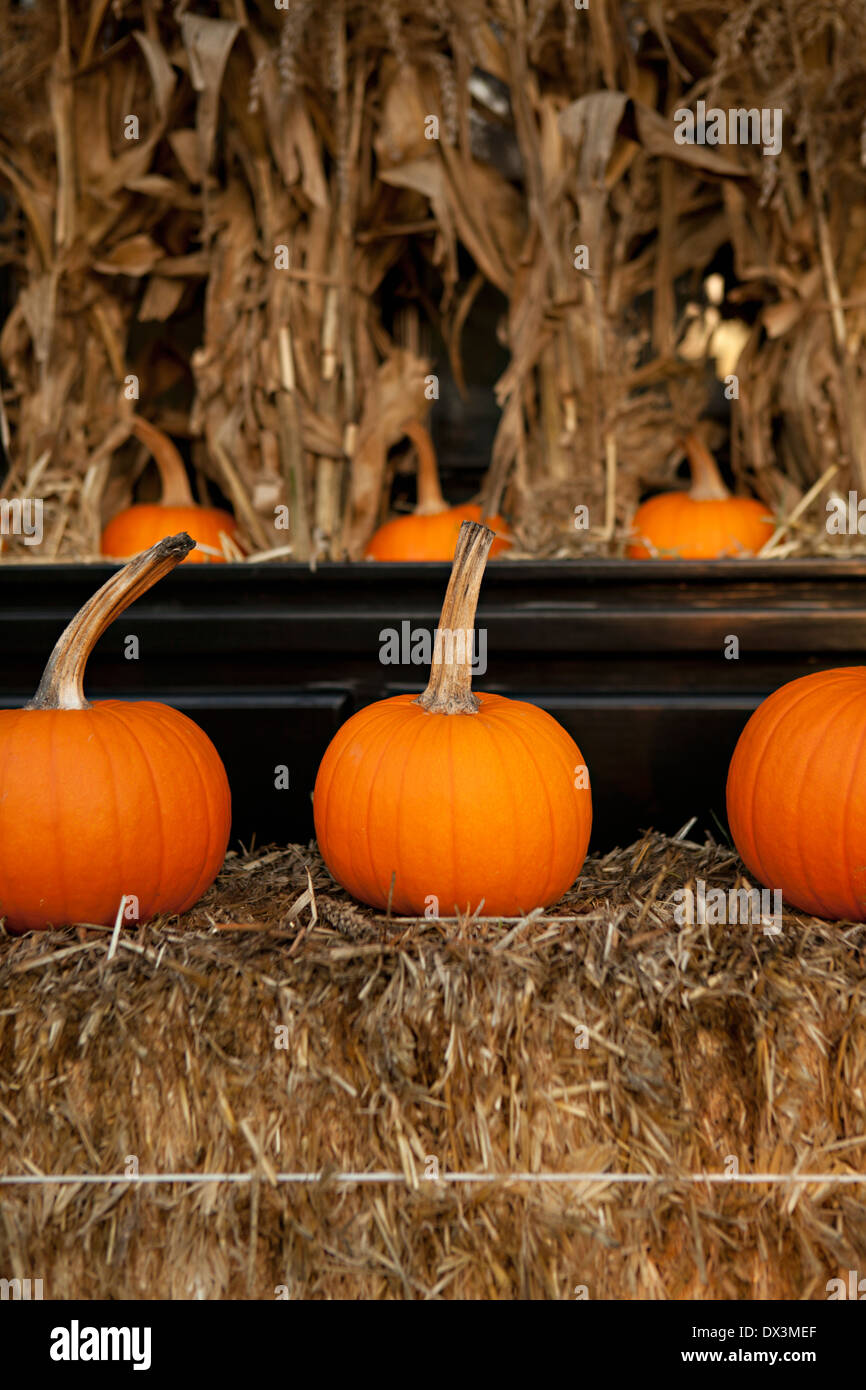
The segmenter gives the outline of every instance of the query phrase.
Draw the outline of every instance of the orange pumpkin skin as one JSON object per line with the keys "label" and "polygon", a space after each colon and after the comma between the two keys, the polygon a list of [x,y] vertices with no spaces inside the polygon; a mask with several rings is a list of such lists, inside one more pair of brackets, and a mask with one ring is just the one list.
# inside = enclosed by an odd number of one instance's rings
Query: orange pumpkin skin
{"label": "orange pumpkin skin", "polygon": [[660,494],[644,502],[636,511],[632,525],[635,538],[627,547],[627,557],[636,559],[667,558],[702,560],[757,553],[773,533],[774,524],[766,506],[756,499],[735,497],[703,500],[696,500],[683,490]]}
{"label": "orange pumpkin skin", "polygon": [[357,898],[381,910],[388,904],[392,873],[396,871],[390,905],[396,914],[423,915],[433,895],[440,916],[482,907],[484,914],[510,916],[556,902],[577,878],[586,854],[592,819],[590,788],[575,785],[583,759],[572,738],[548,713],[533,705],[492,694],[478,694],[478,713],[441,714],[425,711],[408,693],[373,704],[352,716],[333,739],[320,766],[314,792],[314,817],[319,846],[332,876]]}
{"label": "orange pumpkin skin", "polygon": [[[465,520],[481,522],[481,507],[477,504],[462,504],[434,514],[414,514],[388,521],[373,535],[364,552],[367,557],[382,561],[452,561],[461,524]],[[510,546],[511,538],[507,523],[500,515],[485,518],[485,524],[497,534],[489,554],[494,557]]]}
{"label": "orange pumpkin skin", "polygon": [[137,896],[140,921],[160,912],[181,913],[194,904],[215,878],[223,862],[230,830],[230,794],[225,771],[216,749],[202,730],[183,714],[159,703],[107,700],[82,709],[28,709],[0,711],[0,915],[13,933],[81,922],[113,926],[123,895]]}
{"label": "orange pumpkin skin", "polygon": [[220,532],[224,532],[237,544],[237,531],[235,519],[230,513],[217,508],[164,506],[158,503],[148,504],[137,504],[117,514],[107,525],[102,535],[101,544],[102,554],[117,559],[127,559],[149,548],[164,537],[177,532],[186,532],[200,545],[210,547],[220,553],[212,556],[197,549],[192,551],[182,563],[223,563],[224,558]]}
{"label": "orange pumpkin skin", "polygon": [[852,667],[811,674],[788,683],[768,697],[751,716],[736,746],[727,780],[727,809],[731,835],[746,866],[765,887],[781,890],[786,904],[826,919],[866,919],[866,667]]}

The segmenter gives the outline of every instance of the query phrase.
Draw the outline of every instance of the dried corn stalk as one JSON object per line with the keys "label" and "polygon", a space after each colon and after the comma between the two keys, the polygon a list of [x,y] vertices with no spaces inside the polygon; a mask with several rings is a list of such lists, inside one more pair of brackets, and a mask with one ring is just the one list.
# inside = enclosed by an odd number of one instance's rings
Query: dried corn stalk
{"label": "dried corn stalk", "polygon": [[[863,417],[866,311],[862,13],[861,0],[735,0],[722,23],[711,0],[595,1],[585,12],[557,0],[401,0],[275,5],[227,0],[203,14],[155,0],[91,0],[89,7],[38,0],[26,10],[0,0],[0,258],[14,277],[15,303],[0,333],[0,380],[11,464],[5,495],[44,498],[47,535],[37,557],[93,558],[104,518],[151,484],[141,455],[123,432],[123,418],[138,408],[186,445],[201,490],[218,488],[235,509],[251,552],[303,559],[357,557],[384,507],[388,453],[408,419],[436,409],[426,326],[413,347],[392,322],[394,277],[402,278],[416,318],[443,337],[456,381],[464,379],[459,333],[485,281],[508,300],[500,330],[511,359],[494,392],[502,412],[482,498],[511,512],[524,554],[616,553],[641,490],[670,483],[679,460],[676,438],[720,393],[717,376],[735,376],[730,454],[735,473],[787,512],[832,462],[838,487],[866,486],[866,430]],[[768,158],[759,147],[676,142],[676,112],[708,105],[783,111],[781,152]],[[723,268],[727,279],[712,322],[702,288],[708,271]],[[797,523],[796,546],[827,546],[813,522],[819,506]],[[35,550],[10,537],[6,560],[32,558]],[[589,529],[574,529],[575,507],[588,508]]]}

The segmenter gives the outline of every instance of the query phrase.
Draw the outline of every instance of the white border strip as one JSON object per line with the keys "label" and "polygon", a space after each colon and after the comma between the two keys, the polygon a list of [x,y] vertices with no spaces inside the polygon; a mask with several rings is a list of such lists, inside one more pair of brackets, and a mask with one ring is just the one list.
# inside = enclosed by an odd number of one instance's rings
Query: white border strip
{"label": "white border strip", "polygon": [[[866,1174],[810,1173],[759,1173],[755,1174],[693,1173],[685,1174],[581,1172],[563,1173],[536,1172],[495,1173],[465,1172],[446,1172],[434,1178],[418,1176],[417,1183],[484,1184],[511,1183],[568,1185],[592,1183],[611,1184],[675,1184],[685,1182],[721,1185],[796,1184],[866,1185]],[[195,1184],[248,1184],[256,1180],[298,1185],[331,1182],[343,1185],[414,1184],[405,1173],[393,1171],[335,1173],[317,1172],[278,1172],[270,1178],[264,1172],[116,1174],[0,1175],[0,1185],[11,1186],[162,1184],[176,1183]]]}

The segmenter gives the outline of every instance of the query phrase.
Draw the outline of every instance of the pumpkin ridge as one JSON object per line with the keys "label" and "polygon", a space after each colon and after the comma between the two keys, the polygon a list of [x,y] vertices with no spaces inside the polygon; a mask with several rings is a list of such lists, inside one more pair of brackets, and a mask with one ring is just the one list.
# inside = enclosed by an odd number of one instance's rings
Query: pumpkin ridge
{"label": "pumpkin ridge", "polygon": [[[389,742],[387,728],[377,730],[375,741],[365,747],[364,752],[357,765],[349,799],[353,800],[355,789],[359,783],[366,791],[366,801],[362,820],[363,838],[363,853],[361,857],[367,864],[357,865],[357,849],[353,843],[351,860],[356,873],[360,866],[361,876],[374,885],[374,891],[378,891],[378,872],[371,837],[371,811],[378,776]],[[369,726],[364,732],[369,738]],[[344,753],[351,746],[347,743]],[[370,765],[371,771],[367,770],[366,764]]]}
{"label": "pumpkin ridge", "polygon": [[[510,810],[510,818],[512,822],[517,820],[517,804],[508,765],[503,748],[497,737],[490,728],[488,723],[482,721],[479,727],[483,728],[486,736],[500,765],[503,782],[507,790]],[[507,896],[511,896],[512,885],[517,884],[519,892],[520,865],[516,856],[512,856],[509,866],[509,876],[507,880],[509,892]],[[501,727],[500,734],[504,730],[507,737],[510,732],[506,721]]]}
{"label": "pumpkin ridge", "polygon": [[[747,833],[751,841],[760,878],[766,883],[772,877],[765,868],[764,857],[758,845],[755,827],[759,819],[756,814],[756,809],[759,786],[758,779],[753,779],[749,804],[747,827]],[[762,731],[762,741],[759,755],[752,754],[754,760],[757,756],[761,761],[765,757],[768,746],[785,720],[797,710],[803,702],[809,698],[815,686],[810,686],[809,690],[802,690],[799,697],[791,703],[783,713]],[[763,705],[763,701],[752,714],[756,714]]]}
{"label": "pumpkin ridge", "polygon": [[[330,816],[331,801],[330,788],[334,781],[336,772],[350,745],[348,737],[344,736],[341,746],[336,750],[328,776],[319,786],[324,762],[320,767],[314,787],[313,806],[314,820],[317,830],[317,836],[321,841],[322,835],[319,831],[320,826],[327,835]],[[360,719],[364,711],[359,709],[349,718],[335,737],[347,729],[352,720]],[[325,758],[334,746],[333,740],[326,751]]]}
{"label": "pumpkin ridge", "polygon": [[[425,732],[437,726],[427,723],[424,719],[416,718],[418,728],[415,737],[407,742],[404,752],[403,763],[400,775],[400,792],[396,802],[402,806],[402,795],[412,758]],[[396,849],[398,864],[402,859],[401,837],[406,825],[404,818],[399,817],[396,824]],[[371,818],[368,804],[367,833],[367,841],[371,854],[370,839]],[[388,741],[386,737],[377,768],[377,773],[387,750]],[[394,865],[391,870],[394,875],[394,894],[398,891],[396,872],[398,866]],[[372,804],[372,790],[375,786],[375,777],[371,782],[370,804]],[[404,726],[406,730],[411,729],[411,717]],[[377,877],[374,872],[372,881],[377,882]],[[390,877],[387,885],[390,889]],[[385,891],[387,901],[387,890]]]}
{"label": "pumpkin ridge", "polygon": [[[855,786],[858,782],[859,765],[866,742],[866,723],[864,723],[852,762],[851,773],[843,802],[843,827],[848,827],[851,823],[848,812],[853,795]],[[852,901],[855,905],[855,911],[859,911],[858,904],[862,896],[862,891],[858,892],[854,883],[853,852],[849,851],[843,857],[843,861],[848,878]],[[849,837],[846,833],[845,838],[847,851]]]}
{"label": "pumpkin ridge", "polygon": [[[755,827],[757,819],[756,810],[758,791],[758,782],[755,778],[752,783],[745,829],[751,843],[750,847],[754,854],[758,876],[763,882],[768,882],[771,877],[766,870],[762,854],[757,842]],[[762,731],[763,738],[760,747],[760,757],[762,760],[765,755],[773,734],[774,726],[770,726]],[[755,871],[747,865],[751,874]],[[734,755],[736,757],[736,746]]]}
{"label": "pumpkin ridge", "polygon": [[[102,751],[109,775],[113,805],[113,824],[118,827],[120,821],[118,792],[114,764],[101,729],[98,717],[91,716],[91,732]],[[115,836],[117,843],[117,872],[114,880],[122,884],[124,879],[123,866],[123,859],[125,852],[125,845],[121,845],[122,836]],[[126,893],[124,888],[121,893]]]}
{"label": "pumpkin ridge", "polygon": [[[161,737],[163,749],[170,751],[172,742],[179,747],[182,757],[194,768],[202,794],[207,798],[207,787],[197,761],[192,755],[192,748],[181,735],[180,731],[174,728],[170,720],[163,719],[158,711],[150,707],[153,702],[142,702],[145,706],[143,711],[145,722]],[[166,828],[163,822],[162,832],[163,855],[160,866],[161,874],[159,886],[160,893],[163,893],[162,878],[168,869],[169,884],[175,871],[171,861],[172,846],[166,838]],[[210,853],[210,841],[211,837],[210,816],[208,811],[207,816],[207,852]],[[201,881],[201,869],[196,880],[196,886]],[[172,760],[175,768],[179,765],[176,757]]]}
{"label": "pumpkin ridge", "polygon": [[[534,750],[530,742],[524,741],[520,730],[511,724],[509,732],[523,747],[539,778],[539,784],[547,793],[547,783],[536,759]],[[538,720],[539,737],[545,739],[548,748],[557,755],[564,751],[550,730],[550,737],[543,720]],[[546,794],[545,799],[552,843],[556,843],[556,825],[550,796]],[[553,864],[549,872],[542,903],[545,906],[553,889],[557,866]],[[577,819],[573,816],[573,831],[578,832]]]}
{"label": "pumpkin ridge", "polygon": [[[556,844],[556,832],[550,799],[547,793],[547,784],[535,758],[532,748],[522,738],[517,728],[507,720],[501,725],[507,737],[525,753],[538,778],[539,785],[545,794],[544,798],[551,844]],[[556,867],[554,854],[543,893],[539,894],[541,906],[546,904],[548,895],[551,890],[551,876],[555,874]],[[520,864],[512,865],[512,875],[517,869],[519,877]],[[510,780],[507,776],[507,766],[505,766],[506,778],[510,788]],[[512,806],[514,803],[514,797],[512,792]]]}
{"label": "pumpkin ridge", "polygon": [[[338,768],[352,746],[352,739],[346,736],[338,750],[325,785],[324,809],[319,808],[318,813],[326,833],[330,835],[328,823],[331,798],[330,789],[335,782]],[[367,716],[364,722],[365,734],[379,723],[385,724],[390,714],[393,699],[385,699],[374,714],[375,706],[367,706],[356,712],[352,719],[362,715]],[[357,785],[363,763],[366,757],[366,752],[356,767],[352,785],[353,789]],[[351,721],[347,721],[336,737],[346,729]],[[317,813],[314,795],[314,820]],[[378,740],[378,731],[372,736]]]}
{"label": "pumpkin ridge", "polygon": [[[315,788],[313,798],[314,820],[317,816],[321,817],[322,824],[327,823],[327,814],[330,803],[329,790],[334,771],[345,753],[348,743],[344,743],[337,753],[331,775],[326,783],[322,787],[318,805],[316,801]],[[357,711],[349,718],[353,718],[362,711]]]}
{"label": "pumpkin ridge", "polygon": [[[59,823],[62,819],[62,811],[59,811],[55,800],[52,807],[54,813],[52,817],[52,839],[54,851],[54,869],[57,874],[61,890],[60,897],[63,902],[68,902],[67,876],[63,860],[63,837],[59,832]],[[49,761],[51,781],[54,785],[58,785],[57,770],[58,761],[57,746],[59,727],[59,721],[55,719],[52,723],[49,747]],[[53,923],[55,927],[63,924]]]}
{"label": "pumpkin ridge", "polygon": [[[549,748],[556,752],[565,753],[564,740],[569,740],[580,761],[576,766],[583,766],[587,773],[588,782],[587,791],[589,795],[589,825],[586,843],[582,854],[585,858],[592,830],[591,785],[589,781],[589,771],[579,747],[568,731],[545,710],[540,707],[535,707],[543,717],[537,721],[539,739],[545,739]],[[574,834],[578,841],[583,834],[582,823],[583,819],[579,812],[579,802],[576,797],[571,797],[571,805]],[[572,783],[572,789],[575,793],[577,789]]]}
{"label": "pumpkin ridge", "polygon": [[[841,723],[842,717],[850,706],[862,699],[862,691],[856,691],[851,698],[830,712],[824,724],[812,728],[811,732],[814,739],[814,744],[803,771],[801,782],[807,784],[809,780],[809,770],[816,759],[822,753],[824,743],[831,728],[837,723]],[[796,841],[797,857],[800,865],[802,878],[810,895],[820,903],[824,895],[822,890],[816,888],[809,872],[806,853],[803,844],[802,831],[806,822],[801,818],[797,818],[795,843]]]}
{"label": "pumpkin ridge", "polygon": [[[550,840],[562,848],[562,839],[557,832],[560,828],[553,813],[553,804],[550,798],[548,781],[538,764],[537,751],[528,731],[524,739],[520,729],[512,727],[512,734],[524,747],[539,778],[539,782],[545,791],[545,802],[550,830]],[[545,720],[538,719],[532,728],[532,735],[538,735],[538,744],[545,744],[551,756],[562,756],[563,750],[552,731],[545,727]],[[555,886],[556,874],[556,863],[551,863],[542,900],[542,906],[547,906]],[[571,830],[577,834],[577,823],[574,816],[574,805],[571,805]]]}
{"label": "pumpkin ridge", "polygon": [[[191,898],[190,905],[200,897],[205,887],[200,887],[207,876],[209,862],[217,845],[214,838],[216,828],[215,819],[211,813],[211,799],[208,793],[208,784],[203,772],[194,740],[187,741],[171,719],[165,718],[159,706],[147,701],[141,703],[138,707],[152,727],[158,729],[163,735],[164,741],[169,742],[172,738],[180,746],[189,763],[195,770],[202,793],[202,802],[206,816],[206,844],[202,857],[200,869],[195,881],[195,896]],[[167,706],[174,714],[183,716],[181,712]],[[164,739],[166,734],[170,735],[169,740]],[[186,911],[185,906],[178,911]]]}
{"label": "pumpkin ridge", "polygon": [[[810,778],[810,768],[822,752],[822,745],[828,731],[841,711],[837,708],[829,711],[822,722],[810,727],[810,734],[814,741],[811,749],[808,753],[799,780],[800,785],[808,785]],[[802,832],[804,821],[799,817],[795,819],[794,834],[795,855],[801,879],[809,895],[820,900],[822,893],[816,891],[808,870],[807,850],[804,846]],[[811,830],[811,821],[808,828]]]}
{"label": "pumpkin ridge", "polygon": [[[179,910],[184,913],[199,899],[216,877],[209,867],[218,852],[219,858],[216,873],[221,871],[231,831],[232,816],[231,790],[220,758],[218,766],[222,769],[221,790],[224,808],[220,815],[216,814],[212,796],[207,795],[207,763],[212,761],[215,773],[217,769],[216,759],[211,758],[211,749],[216,752],[214,746],[205,744],[201,739],[202,732],[192,720],[193,738],[191,743],[187,743],[180,728],[171,721],[172,731],[192,758],[193,764],[205,793],[203,801],[207,824],[207,845],[202,857],[202,867],[195,886]],[[162,712],[158,710],[158,718],[165,722]],[[173,711],[185,719],[189,718],[178,711]]]}
{"label": "pumpkin ridge", "polygon": [[[801,777],[801,785],[809,783],[809,770],[823,751],[824,740],[831,729],[849,707],[862,699],[862,692],[856,691],[851,698],[836,709],[830,710],[824,723],[813,726],[810,732],[814,741]],[[794,842],[802,880],[811,897],[818,902],[822,901],[823,891],[816,887],[809,872],[808,860],[803,843],[802,832],[806,822],[800,817],[796,817]]]}
{"label": "pumpkin ridge", "polygon": [[[375,742],[366,748],[362,757],[358,763],[352,789],[360,782],[363,787],[362,770],[366,778],[366,801],[363,820],[363,833],[368,881],[373,884],[375,892],[381,892],[379,885],[377,864],[371,839],[371,810],[378,776],[390,742],[387,727],[377,731]],[[368,775],[364,764],[369,764],[372,770]]]}
{"label": "pumpkin ridge", "polygon": [[[119,711],[110,707],[114,704],[123,702],[101,701],[101,708],[114,719],[120,728],[121,735],[138,748],[151,787],[154,805],[159,805],[159,790],[150,759],[141,740],[133,728],[121,716]],[[152,894],[153,902],[159,902],[165,870],[165,835],[161,817],[158,815],[154,818],[157,830],[157,839],[159,851],[158,860],[159,868]],[[142,920],[146,919],[147,914],[142,911]]]}
{"label": "pumpkin ridge", "polygon": [[[756,821],[756,811],[758,791],[758,782],[755,778],[752,783],[746,826],[746,833],[751,843],[750,847],[754,853],[759,878],[763,881],[768,881],[770,877],[765,867],[762,853],[758,845],[755,831]],[[761,745],[760,758],[764,757],[773,733],[773,726],[763,731],[763,741]],[[755,871],[749,865],[750,873]]]}
{"label": "pumpkin ridge", "polygon": [[[197,747],[195,739],[187,741],[181,729],[175,725],[174,720],[165,718],[161,710],[146,710],[147,717],[153,717],[153,722],[174,737],[183,749],[198,778],[203,794],[202,802],[206,818],[206,841],[202,855],[199,874],[195,881],[194,889],[187,896],[189,901],[184,900],[178,910],[183,913],[201,896],[208,884],[209,864],[222,838],[221,830],[217,839],[218,826],[216,817],[213,813],[212,800],[207,794],[207,780],[202,769],[202,757],[206,751],[203,747]],[[174,714],[183,716],[181,711],[172,710]],[[220,858],[225,858],[225,847]],[[229,800],[229,818],[232,812]]]}
{"label": "pumpkin ridge", "polygon": [[[4,756],[0,766],[0,787],[6,786],[6,777],[14,739],[15,728],[13,724],[10,734],[4,740],[0,739],[0,748],[5,743]],[[7,869],[4,850],[4,836],[0,832],[0,884],[8,881]],[[21,715],[24,711],[16,710],[2,711],[2,719],[8,720],[10,716]],[[3,902],[0,898],[0,921],[5,915]],[[16,724],[20,721],[16,720]]]}
{"label": "pumpkin ridge", "polygon": [[[455,730],[459,727],[450,722],[447,726],[449,780],[450,786],[450,804],[455,807],[457,787],[455,770],[457,765],[455,753]],[[452,872],[456,873],[458,864],[458,857],[456,825],[456,819],[452,814],[450,827],[451,831],[451,858]]]}

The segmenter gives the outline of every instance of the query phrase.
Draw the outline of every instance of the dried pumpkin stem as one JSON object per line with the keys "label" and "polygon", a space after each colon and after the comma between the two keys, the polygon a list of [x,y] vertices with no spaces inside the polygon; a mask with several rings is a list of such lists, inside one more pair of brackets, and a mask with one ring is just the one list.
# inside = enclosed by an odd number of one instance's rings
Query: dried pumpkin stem
{"label": "dried pumpkin stem", "polygon": [[25,709],[61,709],[74,710],[90,708],[83,695],[83,680],[86,664],[97,642],[114,620],[136,600],[181,562],[196,545],[188,534],[180,533],[164,539],[129,562],[101,587],[80,610],[58,639],[46,666],[36,693]]}
{"label": "dried pumpkin stem", "polygon": [[441,490],[435,451],[431,437],[426,428],[417,421],[408,421],[404,427],[404,433],[415,445],[418,455],[417,482],[417,502],[414,515],[435,515],[448,509]]}
{"label": "dried pumpkin stem", "polygon": [[471,690],[474,625],[479,593],[488,554],[494,538],[493,530],[474,522],[464,520],[460,529],[451,573],[438,625],[428,686],[415,702],[429,712],[451,714],[477,712],[480,703]]}
{"label": "dried pumpkin stem", "polygon": [[130,421],[131,430],[141,442],[145,444],[152,454],[160,475],[162,487],[161,504],[170,507],[186,507],[195,505],[183,459],[168,436],[141,416],[133,415]]}
{"label": "dried pumpkin stem", "polygon": [[691,433],[682,442],[688,458],[692,480],[689,496],[694,500],[726,500],[732,495],[723,480],[715,461],[703,442],[697,435]]}

